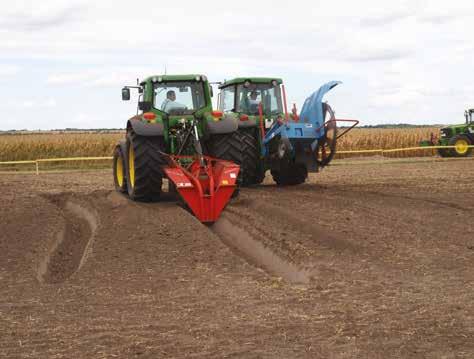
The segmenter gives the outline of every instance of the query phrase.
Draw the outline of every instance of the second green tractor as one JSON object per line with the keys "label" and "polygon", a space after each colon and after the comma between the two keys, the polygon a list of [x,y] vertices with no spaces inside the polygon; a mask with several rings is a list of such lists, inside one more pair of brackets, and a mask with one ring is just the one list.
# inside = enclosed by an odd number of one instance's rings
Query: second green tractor
{"label": "second green tractor", "polygon": [[423,146],[441,146],[438,150],[439,155],[442,157],[468,157],[472,152],[472,146],[474,146],[474,122],[473,117],[474,113],[474,109],[467,109],[464,114],[465,120],[465,124],[454,125],[448,126],[440,129],[439,137],[432,133],[430,140],[423,141],[419,144]]}

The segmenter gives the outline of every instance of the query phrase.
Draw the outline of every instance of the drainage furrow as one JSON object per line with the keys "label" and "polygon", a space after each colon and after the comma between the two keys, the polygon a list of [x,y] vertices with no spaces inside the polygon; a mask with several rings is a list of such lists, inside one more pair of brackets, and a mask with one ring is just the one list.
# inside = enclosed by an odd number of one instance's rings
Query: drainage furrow
{"label": "drainage furrow", "polygon": [[256,228],[252,229],[244,227],[240,221],[236,221],[236,216],[228,212],[223,214],[219,220],[210,228],[218,235],[222,242],[235,251],[250,263],[259,267],[271,274],[282,278],[286,281],[292,283],[309,283],[311,279],[311,271],[303,269],[279,256],[268,247],[267,247],[257,238],[265,234],[261,231],[256,232]]}
{"label": "drainage furrow", "polygon": [[40,282],[53,283],[61,283],[65,281],[69,278],[83,266],[92,249],[92,242],[98,226],[97,217],[95,214],[79,204],[68,200],[53,198],[52,201],[60,210],[64,219],[64,225],[61,231],[57,233],[52,245],[44,259],[40,263],[37,277]]}

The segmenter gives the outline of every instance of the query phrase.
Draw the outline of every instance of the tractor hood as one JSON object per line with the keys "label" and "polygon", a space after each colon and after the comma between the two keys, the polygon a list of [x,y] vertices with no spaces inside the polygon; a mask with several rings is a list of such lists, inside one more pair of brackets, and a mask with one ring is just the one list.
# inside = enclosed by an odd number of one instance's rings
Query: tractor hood
{"label": "tractor hood", "polygon": [[456,125],[450,125],[442,128],[442,130],[447,129],[462,129],[466,128],[466,124],[460,124]]}
{"label": "tractor hood", "polygon": [[453,136],[454,133],[463,132],[462,130],[467,127],[465,126],[467,125],[451,125],[441,128],[440,131],[441,137],[449,137]]}

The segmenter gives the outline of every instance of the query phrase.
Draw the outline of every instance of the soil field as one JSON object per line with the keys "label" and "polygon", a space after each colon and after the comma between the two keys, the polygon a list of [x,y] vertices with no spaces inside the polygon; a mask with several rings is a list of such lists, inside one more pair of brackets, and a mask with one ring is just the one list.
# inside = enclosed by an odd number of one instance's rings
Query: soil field
{"label": "soil field", "polygon": [[361,160],[329,167],[298,187],[277,188],[268,177],[263,185],[243,190],[224,211],[221,220],[212,226],[204,226],[166,195],[161,203],[133,203],[113,191],[111,171],[41,174],[0,174],[0,358],[441,358],[474,358],[474,200],[474,160],[468,159],[377,163]]}

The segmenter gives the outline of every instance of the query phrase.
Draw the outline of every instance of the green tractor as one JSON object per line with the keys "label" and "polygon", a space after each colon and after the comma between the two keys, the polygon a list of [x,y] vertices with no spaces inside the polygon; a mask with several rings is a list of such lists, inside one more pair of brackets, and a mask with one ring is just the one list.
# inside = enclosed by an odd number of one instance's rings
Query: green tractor
{"label": "green tractor", "polygon": [[[198,181],[190,176],[191,170],[185,166],[193,161],[199,155],[199,164],[191,168],[201,168],[208,171],[213,176],[218,176],[210,157],[229,161],[239,164],[241,160],[240,143],[237,120],[232,116],[227,116],[219,111],[213,111],[211,99],[212,95],[212,87],[205,75],[163,75],[151,76],[133,86],[125,86],[122,90],[122,100],[130,100],[130,88],[138,89],[139,97],[137,113],[127,121],[125,139],[119,142],[114,151],[113,170],[115,187],[118,191],[128,194],[132,200],[151,201],[158,199],[161,195],[163,178],[171,178],[169,169],[178,167],[191,179],[173,185],[200,187],[199,181],[203,178],[202,174],[197,175]],[[224,185],[229,185],[229,179],[224,179]],[[205,198],[206,194],[201,190],[201,197]],[[211,188],[211,195],[216,189]],[[204,186],[210,187],[208,182]],[[203,156],[209,156],[208,160]]]}
{"label": "green tractor", "polygon": [[[273,180],[279,185],[297,185],[305,182],[310,172],[317,172],[329,164],[335,155],[337,139],[357,125],[358,120],[337,119],[330,106],[322,101],[325,94],[338,85],[340,81],[331,81],[324,84],[306,99],[299,115],[295,106],[288,113],[285,88],[281,79],[265,77],[242,77],[229,80],[220,85],[219,108],[225,115],[235,117],[238,124],[238,132],[241,142],[241,160],[240,164],[242,185],[260,184],[264,179],[266,170],[270,170]],[[338,134],[337,123],[351,123],[350,127],[345,128],[343,132]]]}
{"label": "green tractor", "polygon": [[[261,150],[265,133],[272,125],[276,121],[285,117],[284,113],[281,88],[282,80],[278,78],[274,78],[254,77],[255,78],[236,78],[226,81],[218,87],[222,90],[219,95],[218,107],[223,113],[236,118],[241,142],[241,167],[242,185],[248,185],[259,184],[264,180],[266,170],[264,158]],[[260,120],[263,115],[264,121]]]}
{"label": "green tractor", "polygon": [[440,137],[438,138],[432,133],[430,140],[421,142],[421,146],[453,146],[449,148],[438,148],[438,152],[441,157],[465,157],[470,155],[472,151],[472,147],[474,144],[474,121],[473,119],[474,109],[469,109],[465,111],[465,124],[455,125],[450,126],[440,129]]}

